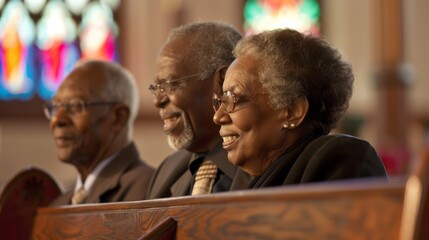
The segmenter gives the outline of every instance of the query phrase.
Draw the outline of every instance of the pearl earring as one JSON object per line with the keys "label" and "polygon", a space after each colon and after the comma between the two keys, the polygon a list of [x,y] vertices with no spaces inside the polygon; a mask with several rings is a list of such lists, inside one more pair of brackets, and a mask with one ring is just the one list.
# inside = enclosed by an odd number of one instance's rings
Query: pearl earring
{"label": "pearl earring", "polygon": [[290,126],[292,127],[290,128],[292,128],[296,127],[295,126],[294,122],[293,124],[292,122]]}
{"label": "pearl earring", "polygon": [[283,128],[288,128],[288,124],[286,122],[284,125],[283,123]]}

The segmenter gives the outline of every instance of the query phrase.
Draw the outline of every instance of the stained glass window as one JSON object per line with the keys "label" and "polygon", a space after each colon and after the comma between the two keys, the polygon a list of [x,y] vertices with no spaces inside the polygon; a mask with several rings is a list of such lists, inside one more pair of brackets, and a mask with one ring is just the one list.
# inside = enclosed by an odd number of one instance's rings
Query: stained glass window
{"label": "stained glass window", "polygon": [[25,5],[26,4],[28,11],[34,14],[36,14],[40,13],[46,3],[47,0],[24,0]]}
{"label": "stained glass window", "polygon": [[117,45],[118,28],[114,18],[114,12],[121,0],[8,0],[0,0],[0,102],[16,100],[27,101],[36,98],[48,101],[53,95],[64,78],[71,70],[74,64],[81,59],[95,58],[113,61],[119,61]]}
{"label": "stained glass window", "polygon": [[76,31],[76,25],[66,7],[62,1],[51,1],[46,6],[42,13],[42,18],[38,21],[37,28],[37,39],[36,44],[39,49],[40,68],[38,93],[41,98],[46,99],[50,99],[53,95],[64,77],[70,72],[73,66],[79,59],[80,54],[77,46]]}
{"label": "stained glass window", "polygon": [[5,1],[6,0],[0,0],[0,11],[4,5]]}
{"label": "stained glass window", "polygon": [[9,1],[4,7],[0,21],[0,99],[6,100],[17,99],[28,99],[32,97],[34,93],[36,74],[36,57],[34,45],[35,33],[35,26],[24,4],[19,1]]}
{"label": "stained glass window", "polygon": [[244,27],[246,35],[258,33],[265,30],[269,30],[279,28],[291,28],[301,32],[309,31],[318,36],[320,32],[320,7],[317,0],[247,0],[244,9]]}
{"label": "stained glass window", "polygon": [[107,5],[95,2],[92,2],[85,10],[82,15],[82,19],[79,32],[80,40],[80,46],[82,54],[82,58],[101,59],[107,59],[113,61],[119,60],[118,59],[116,48],[116,40],[118,29],[116,24],[113,20],[112,10]]}
{"label": "stained glass window", "polygon": [[65,3],[67,7],[70,11],[72,13],[76,15],[80,15],[85,7],[88,3],[88,0],[65,0]]}

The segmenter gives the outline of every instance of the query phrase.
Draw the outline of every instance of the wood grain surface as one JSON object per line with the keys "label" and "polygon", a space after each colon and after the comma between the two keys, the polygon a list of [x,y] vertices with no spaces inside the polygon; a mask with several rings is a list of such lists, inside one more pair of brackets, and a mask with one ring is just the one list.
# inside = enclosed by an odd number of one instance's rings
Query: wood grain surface
{"label": "wood grain surface", "polygon": [[177,222],[176,239],[369,239],[398,239],[404,192],[404,181],[394,181],[390,182],[375,180],[377,181],[363,181],[341,182],[334,184],[318,184],[275,188],[252,191],[243,191],[192,197],[186,197],[119,203],[83,205],[78,207],[70,206],[39,209],[33,231],[33,239],[139,239],[166,219],[171,218]]}

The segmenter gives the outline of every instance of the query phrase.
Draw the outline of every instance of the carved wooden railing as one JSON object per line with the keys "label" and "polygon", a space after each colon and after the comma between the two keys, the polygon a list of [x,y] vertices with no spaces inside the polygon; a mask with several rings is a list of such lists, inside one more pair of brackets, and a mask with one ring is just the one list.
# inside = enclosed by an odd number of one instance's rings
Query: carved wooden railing
{"label": "carved wooden railing", "polygon": [[193,197],[186,197],[130,202],[54,207],[42,207],[59,194],[58,186],[46,172],[35,169],[19,174],[2,190],[0,198],[0,235],[2,239],[28,239],[30,232],[33,239],[259,239],[397,239],[404,240],[429,239],[429,229],[426,225],[429,221],[429,148],[426,146],[409,176],[402,179],[366,179],[273,188],[249,191],[241,191]]}
{"label": "carved wooden railing", "polygon": [[398,239],[401,219],[404,191],[404,181],[368,180],[308,185],[226,193],[194,197],[187,197],[131,202],[85,205],[76,207],[68,206],[52,208],[39,208],[33,231],[33,239],[192,239],[359,239]]}

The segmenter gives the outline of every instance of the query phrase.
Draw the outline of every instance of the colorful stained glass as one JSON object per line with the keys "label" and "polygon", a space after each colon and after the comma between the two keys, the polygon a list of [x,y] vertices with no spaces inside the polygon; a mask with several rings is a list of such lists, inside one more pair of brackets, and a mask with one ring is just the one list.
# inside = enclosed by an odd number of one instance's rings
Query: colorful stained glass
{"label": "colorful stained glass", "polygon": [[34,94],[34,90],[36,74],[34,41],[35,35],[35,27],[23,3],[19,1],[9,1],[5,6],[0,19],[0,99],[5,100],[18,99],[23,100],[31,98]]}
{"label": "colorful stained glass", "polygon": [[42,14],[42,17],[37,25],[37,45],[40,50],[39,56],[40,62],[40,80],[38,88],[38,92],[41,98],[46,99],[50,99],[57,89],[61,82],[70,71],[75,63],[79,60],[80,56],[76,40],[76,25],[67,9],[62,1],[50,1],[47,5]]}
{"label": "colorful stained glass", "polygon": [[316,35],[320,34],[319,28],[320,12],[319,4],[317,0],[247,0],[244,10],[244,18],[245,20],[244,27],[246,35],[258,33],[265,30],[269,30],[279,28],[291,28],[301,32],[309,31]]}
{"label": "colorful stained glass", "polygon": [[73,14],[77,15],[81,14],[83,10],[88,3],[89,0],[65,0],[65,3],[67,7]]}
{"label": "colorful stained glass", "polygon": [[0,0],[0,101],[9,100],[30,100],[36,95],[43,99],[48,100],[52,97],[63,79],[69,73],[76,62],[85,58],[119,61],[117,46],[118,27],[115,22],[113,12],[120,5],[120,0],[99,0],[95,1],[81,0]]}
{"label": "colorful stained glass", "polygon": [[103,3],[109,6],[112,10],[116,10],[118,7],[120,3],[120,0],[99,0]]}
{"label": "colorful stained glass", "polygon": [[5,1],[6,0],[0,0],[0,11],[4,5]]}
{"label": "colorful stained glass", "polygon": [[82,17],[82,22],[80,26],[80,47],[82,54],[82,58],[99,59],[114,61],[118,61],[118,56],[116,48],[116,38],[118,30],[116,23],[114,22],[112,10],[105,4],[92,1],[84,11]]}
{"label": "colorful stained glass", "polygon": [[25,5],[26,3],[27,8],[31,13],[38,14],[40,13],[46,3],[47,0],[24,0]]}

